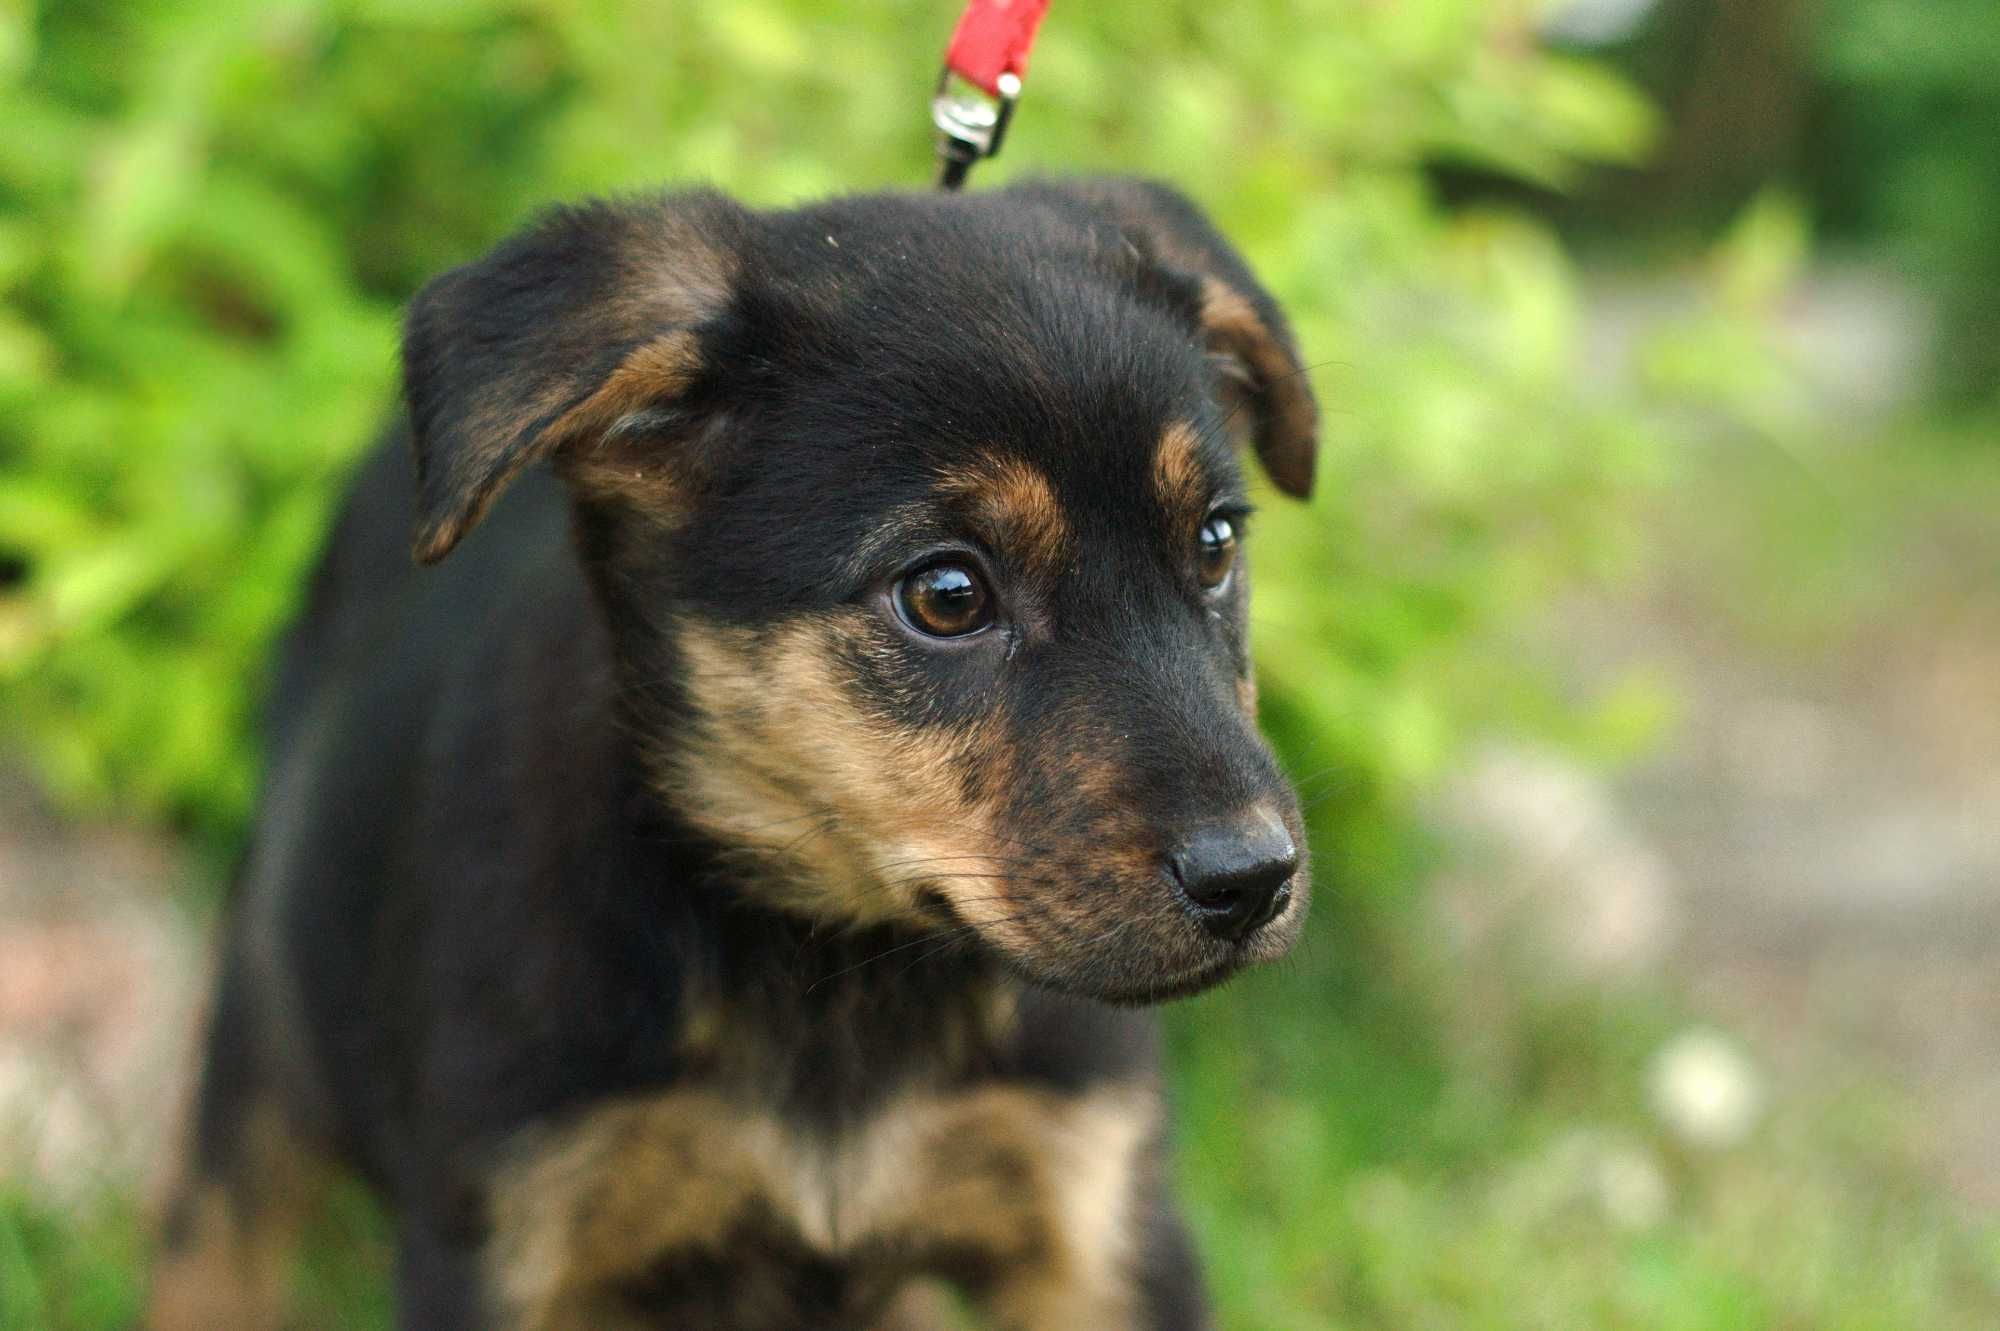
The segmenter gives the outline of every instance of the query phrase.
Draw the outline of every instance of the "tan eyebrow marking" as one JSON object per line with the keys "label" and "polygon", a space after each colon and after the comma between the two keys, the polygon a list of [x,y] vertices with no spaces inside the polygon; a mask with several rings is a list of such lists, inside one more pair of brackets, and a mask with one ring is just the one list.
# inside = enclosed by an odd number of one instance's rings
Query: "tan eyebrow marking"
{"label": "tan eyebrow marking", "polygon": [[937,488],[940,495],[966,506],[973,518],[991,528],[1005,550],[1039,574],[1051,576],[1063,570],[1070,558],[1075,543],[1067,518],[1047,476],[1021,459],[989,453],[946,476]]}
{"label": "tan eyebrow marking", "polygon": [[1206,478],[1199,464],[1200,437],[1190,424],[1175,421],[1164,430],[1155,449],[1152,462],[1153,486],[1159,502],[1177,527],[1195,527],[1205,514],[1208,498]]}

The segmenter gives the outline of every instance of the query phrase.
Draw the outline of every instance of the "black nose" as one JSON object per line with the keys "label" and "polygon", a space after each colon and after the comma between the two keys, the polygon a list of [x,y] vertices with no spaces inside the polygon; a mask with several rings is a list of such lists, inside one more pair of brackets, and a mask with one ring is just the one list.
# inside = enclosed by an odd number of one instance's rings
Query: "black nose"
{"label": "black nose", "polygon": [[1237,822],[1195,829],[1180,849],[1168,856],[1170,869],[1182,894],[1205,929],[1217,938],[1240,940],[1278,916],[1290,899],[1290,881],[1299,864],[1296,846],[1276,816],[1260,811]]}

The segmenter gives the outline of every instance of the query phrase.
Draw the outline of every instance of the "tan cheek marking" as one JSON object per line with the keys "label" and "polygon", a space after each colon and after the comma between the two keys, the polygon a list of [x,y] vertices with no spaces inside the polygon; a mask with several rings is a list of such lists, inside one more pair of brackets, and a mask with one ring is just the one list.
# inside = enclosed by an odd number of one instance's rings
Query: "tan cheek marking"
{"label": "tan cheek marking", "polygon": [[1207,498],[1207,484],[1199,464],[1200,437],[1190,425],[1176,421],[1163,432],[1154,452],[1152,474],[1155,495],[1175,531],[1192,530],[1204,517]]}
{"label": "tan cheek marking", "polygon": [[1144,887],[1159,871],[1145,819],[1132,807],[1129,791],[1133,772],[1113,740],[1101,739],[1046,760],[1052,769],[1053,782],[1066,792],[1076,809],[1092,811],[1083,827],[1071,826],[1056,843],[1063,853],[1063,868],[1084,881],[1123,884],[1127,889],[1117,892],[1055,891],[1036,902],[1037,913],[1046,919],[1065,921],[1073,934],[1102,928],[1118,919],[1132,919],[1145,909]]}
{"label": "tan cheek marking", "polygon": [[1254,675],[1239,676],[1235,686],[1237,700],[1239,707],[1244,714],[1254,720],[1257,716],[1258,702],[1258,690]]}
{"label": "tan cheek marking", "polygon": [[1067,567],[1074,550],[1074,538],[1063,509],[1046,475],[1022,459],[990,454],[949,475],[939,486],[939,493],[966,506],[980,523],[991,529],[1007,554],[1042,576],[1054,576]]}
{"label": "tan cheek marking", "polygon": [[668,756],[663,777],[679,804],[706,831],[786,871],[754,885],[796,909],[862,923],[911,917],[926,870],[977,919],[989,923],[1004,936],[1013,908],[1005,902],[994,824],[998,802],[989,791],[967,792],[961,771],[983,771],[993,748],[991,724],[958,731],[910,729],[859,708],[838,676],[837,653],[865,636],[855,613],[814,618],[765,635],[689,621],[678,634],[697,722],[690,740]]}

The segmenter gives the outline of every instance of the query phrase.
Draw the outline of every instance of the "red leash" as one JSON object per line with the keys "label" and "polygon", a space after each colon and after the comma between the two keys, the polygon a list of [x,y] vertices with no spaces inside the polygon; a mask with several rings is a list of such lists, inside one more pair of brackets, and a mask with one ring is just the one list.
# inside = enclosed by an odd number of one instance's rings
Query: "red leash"
{"label": "red leash", "polygon": [[1020,90],[1027,56],[1050,0],[969,0],[950,38],[932,105],[932,119],[939,132],[939,187],[953,191],[961,186],[974,163],[998,152]]}

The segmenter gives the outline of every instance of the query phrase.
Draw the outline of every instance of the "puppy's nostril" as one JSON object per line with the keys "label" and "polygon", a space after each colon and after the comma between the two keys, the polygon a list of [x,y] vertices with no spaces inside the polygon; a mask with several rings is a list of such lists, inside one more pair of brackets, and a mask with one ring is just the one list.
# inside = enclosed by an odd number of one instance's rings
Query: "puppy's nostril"
{"label": "puppy's nostril", "polygon": [[1277,917],[1290,898],[1289,883],[1299,864],[1296,847],[1277,819],[1264,815],[1242,824],[1198,828],[1167,860],[1181,893],[1204,928],[1219,939],[1240,940]]}

